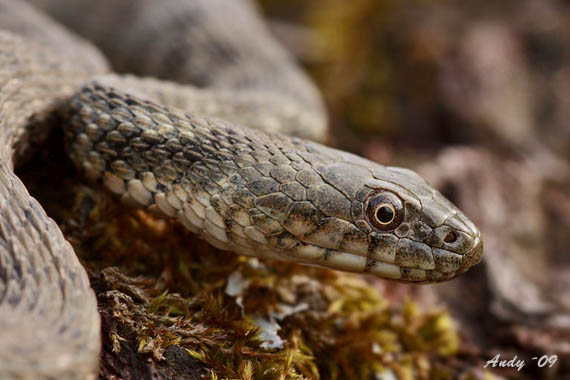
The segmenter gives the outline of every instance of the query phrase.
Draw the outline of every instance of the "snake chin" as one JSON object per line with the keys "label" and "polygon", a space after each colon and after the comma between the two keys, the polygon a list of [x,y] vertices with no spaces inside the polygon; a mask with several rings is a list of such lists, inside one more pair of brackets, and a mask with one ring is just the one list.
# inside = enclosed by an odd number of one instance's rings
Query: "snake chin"
{"label": "snake chin", "polygon": [[298,246],[293,250],[289,252],[289,259],[309,265],[332,269],[337,269],[357,273],[368,273],[378,277],[397,280],[402,278],[402,273],[398,265],[371,259],[367,257],[352,253],[325,248],[309,244],[303,244]]}

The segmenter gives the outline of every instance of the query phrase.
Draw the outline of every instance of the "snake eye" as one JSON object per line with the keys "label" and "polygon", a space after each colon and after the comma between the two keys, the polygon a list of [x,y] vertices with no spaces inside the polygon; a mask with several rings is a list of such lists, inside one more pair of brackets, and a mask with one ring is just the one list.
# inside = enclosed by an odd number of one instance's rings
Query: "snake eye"
{"label": "snake eye", "polygon": [[369,199],[366,208],[368,218],[375,227],[383,231],[387,231],[392,230],[399,226],[403,220],[404,216],[404,208],[401,200],[397,196],[390,192],[386,191],[380,191],[382,192],[374,193]]}

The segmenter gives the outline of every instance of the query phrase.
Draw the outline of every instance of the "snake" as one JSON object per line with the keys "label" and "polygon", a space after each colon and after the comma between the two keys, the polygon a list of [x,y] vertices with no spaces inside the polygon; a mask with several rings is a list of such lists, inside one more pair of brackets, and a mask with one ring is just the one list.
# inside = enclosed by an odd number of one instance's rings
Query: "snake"
{"label": "snake", "polygon": [[173,0],[75,1],[33,0],[33,5],[15,0],[0,0],[0,332],[0,378],[5,379],[96,379],[101,342],[96,300],[86,273],[63,234],[14,173],[14,167],[27,160],[53,128],[62,128],[69,157],[88,180],[105,188],[126,204],[178,222],[216,248],[247,256],[283,260],[369,275],[409,283],[429,283],[449,280],[480,262],[484,246],[479,230],[468,217],[419,175],[408,169],[381,165],[353,154],[322,145],[327,129],[327,118],[318,91],[285,50],[271,36],[256,8],[246,0]]}

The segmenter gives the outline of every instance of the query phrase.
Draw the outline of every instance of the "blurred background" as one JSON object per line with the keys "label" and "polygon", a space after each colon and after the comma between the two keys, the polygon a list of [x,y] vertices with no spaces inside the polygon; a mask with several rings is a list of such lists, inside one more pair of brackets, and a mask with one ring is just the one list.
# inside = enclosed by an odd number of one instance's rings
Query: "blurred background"
{"label": "blurred background", "polygon": [[521,146],[538,137],[546,146],[567,159],[570,154],[570,118],[568,105],[570,28],[569,3],[560,1],[506,1],[481,5],[478,1],[370,1],[314,0],[304,1],[260,0],[273,32],[311,72],[327,101],[338,141],[342,141],[363,153],[378,150],[379,139],[394,147],[405,147],[433,151],[450,144],[490,144],[490,138],[509,146]]}
{"label": "blurred background", "polygon": [[[465,211],[482,230],[485,244],[484,261],[477,269],[448,284],[418,287],[378,283],[388,297],[398,299],[410,297],[427,306],[442,305],[450,309],[475,356],[491,359],[497,353],[507,360],[517,355],[528,363],[522,373],[510,368],[496,373],[507,378],[570,378],[570,81],[570,2],[550,0],[509,0],[498,2],[427,0],[404,1],[370,0],[259,0],[274,35],[291,51],[310,73],[325,97],[332,128],[331,145],[360,154],[384,164],[405,165],[418,171]],[[558,363],[551,368],[538,368],[531,358],[539,354],[558,355]]]}

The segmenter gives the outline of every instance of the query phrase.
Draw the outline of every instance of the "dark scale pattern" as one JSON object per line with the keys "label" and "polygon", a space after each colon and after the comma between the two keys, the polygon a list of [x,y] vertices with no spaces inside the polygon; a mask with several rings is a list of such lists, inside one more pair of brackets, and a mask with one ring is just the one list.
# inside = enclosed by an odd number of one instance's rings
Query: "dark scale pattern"
{"label": "dark scale pattern", "polygon": [[[209,233],[218,240],[217,245],[223,247],[236,232],[236,223],[242,227],[255,227],[257,231],[250,229],[242,232],[242,241],[248,241],[247,248],[270,237],[281,237],[268,243],[281,249],[292,244],[283,244],[283,239],[292,240],[285,233],[285,222],[293,203],[307,200],[308,194],[316,194],[317,199],[311,200],[327,215],[340,214],[332,210],[342,203],[349,204],[348,199],[323,181],[320,175],[300,156],[299,152],[310,154],[302,140],[292,137],[278,136],[245,129],[221,120],[212,120],[170,111],[155,104],[122,94],[115,90],[92,83],[84,88],[74,99],[70,111],[71,128],[66,133],[70,154],[89,177],[103,180],[113,191],[122,195],[127,202],[152,207],[152,202],[166,215],[176,217],[178,211],[183,214],[183,203],[192,198],[202,203],[191,202],[201,222],[194,219],[194,230],[204,230],[207,239]],[[213,225],[219,229],[226,229],[225,234],[206,230]],[[329,202],[322,202],[327,198],[319,196],[325,189],[329,195]],[[211,222],[203,208],[212,207]],[[163,204],[156,198],[163,194],[169,204]],[[319,158],[319,162],[327,162],[331,158],[324,156]],[[178,185],[184,190],[180,194],[173,190]],[[308,233],[315,229],[317,224],[313,223]],[[143,182],[142,193],[137,181]],[[103,120],[101,128],[95,126]],[[342,218],[347,216],[342,208]]]}

